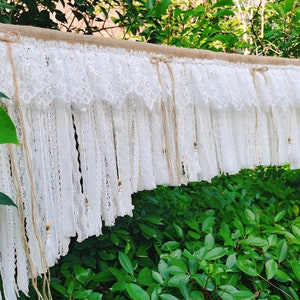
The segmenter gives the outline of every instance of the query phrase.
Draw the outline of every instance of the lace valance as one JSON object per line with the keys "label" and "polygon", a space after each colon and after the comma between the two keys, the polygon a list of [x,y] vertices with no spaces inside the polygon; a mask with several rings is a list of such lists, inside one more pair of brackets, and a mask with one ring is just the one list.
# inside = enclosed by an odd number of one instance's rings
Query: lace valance
{"label": "lace valance", "polygon": [[5,299],[14,300],[18,291],[28,292],[28,277],[45,272],[45,267],[53,265],[58,258],[68,252],[70,237],[75,236],[81,241],[92,235],[100,235],[103,221],[108,225],[113,225],[115,218],[132,213],[131,194],[144,189],[153,189],[157,185],[180,185],[193,181],[208,180],[221,173],[233,174],[244,168],[252,168],[258,165],[281,165],[289,161],[292,168],[300,168],[300,60],[292,60],[212,53],[207,51],[191,50],[76,35],[28,27],[23,27],[1,24],[0,29],[0,90],[12,99],[3,103],[16,124],[22,146],[0,147],[0,190],[14,199],[19,199],[19,208],[0,207],[0,271],[4,284]]}

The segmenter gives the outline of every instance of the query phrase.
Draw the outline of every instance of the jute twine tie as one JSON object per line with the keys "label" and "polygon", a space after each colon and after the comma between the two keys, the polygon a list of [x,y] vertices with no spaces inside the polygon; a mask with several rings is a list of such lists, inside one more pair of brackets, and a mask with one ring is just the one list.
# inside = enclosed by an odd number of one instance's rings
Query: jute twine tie
{"label": "jute twine tie", "polygon": [[269,69],[269,67],[265,66],[261,67],[256,67],[250,68],[250,72],[252,76],[253,82],[256,88],[257,88],[257,84],[256,77],[257,73],[260,73],[264,78],[266,85],[267,83],[267,78],[265,72],[267,72]]}
{"label": "jute twine tie", "polygon": [[[251,73],[254,85],[258,95],[259,93],[257,85],[257,73],[259,73],[263,76],[265,83],[266,87],[268,85],[268,81],[267,78],[266,73],[269,69],[269,67],[265,66],[261,66],[263,67],[254,67],[250,69],[250,73]],[[272,106],[270,103],[269,113],[272,123],[273,128],[276,139],[276,157],[277,163],[279,160],[279,142],[278,131],[277,126],[275,121],[273,111]],[[256,131],[258,127],[258,123],[257,108],[256,110]]]}
{"label": "jute twine tie", "polygon": [[8,43],[16,42],[20,41],[20,36],[19,32],[13,31],[9,31],[1,35],[0,36],[0,41]]}
{"label": "jute twine tie", "polygon": [[41,254],[41,258],[44,275],[43,288],[43,296],[38,289],[36,275],[36,269],[33,261],[31,257],[25,227],[26,220],[25,219],[21,189],[21,179],[17,169],[14,153],[12,145],[8,145],[8,149],[11,162],[12,176],[16,192],[16,196],[17,202],[19,219],[21,228],[22,242],[26,257],[29,263],[33,286],[37,293],[39,299],[43,299],[47,300],[52,298],[50,290],[50,273],[48,268],[44,249],[40,231],[37,225],[36,214],[36,199],[34,186],[33,171],[28,143],[27,139],[25,117],[21,104],[19,93],[19,87],[18,83],[16,65],[13,57],[12,44],[21,41],[20,33],[15,31],[9,31],[2,35],[0,33],[0,42],[5,42],[7,46],[7,50],[12,70],[12,74],[14,85],[14,98],[19,115],[22,137],[22,146],[23,144],[26,160],[26,165],[29,173],[30,193],[32,212],[31,216],[35,235],[37,239],[39,249]]}
{"label": "jute twine tie", "polygon": [[[174,130],[174,136],[176,160],[176,167],[175,165],[176,174],[174,174],[173,162],[171,156],[171,151],[170,147],[172,143],[170,137],[170,133],[168,129],[168,111],[165,103],[162,99],[161,104],[162,111],[163,131],[165,143],[165,147],[164,152],[167,158],[168,167],[168,171],[171,179],[174,184],[181,184],[181,176],[182,168],[179,157],[178,136],[177,114],[176,110],[175,87],[175,83],[174,74],[172,68],[170,64],[173,60],[173,56],[150,56],[150,62],[155,65],[158,76],[159,82],[163,90],[165,89],[159,65],[162,63],[166,65],[170,78],[171,82],[172,100],[172,114]],[[177,182],[175,181],[177,178]]]}

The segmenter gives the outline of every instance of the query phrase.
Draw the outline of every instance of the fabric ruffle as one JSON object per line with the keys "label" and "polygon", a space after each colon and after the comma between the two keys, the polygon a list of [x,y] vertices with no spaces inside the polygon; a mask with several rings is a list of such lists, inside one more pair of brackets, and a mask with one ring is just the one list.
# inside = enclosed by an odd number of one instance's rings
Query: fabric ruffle
{"label": "fabric ruffle", "polygon": [[[25,223],[21,224],[17,210],[9,207],[0,207],[0,271],[4,285],[5,299],[15,300],[18,289],[28,293],[29,265],[23,246],[20,228],[24,226],[30,254],[33,260],[36,275],[43,272],[43,249],[48,266],[52,266],[62,255],[67,255],[70,237],[77,236],[79,242],[91,236],[101,234],[102,222],[111,227],[118,216],[132,215],[131,195],[138,191],[154,188],[158,185],[181,185],[193,181],[210,180],[221,173],[233,174],[244,168],[253,168],[259,165],[281,165],[289,161],[292,168],[300,168],[300,67],[293,65],[257,65],[216,60],[169,57],[148,52],[82,44],[72,44],[65,41],[37,40],[30,37],[21,37],[20,41],[11,43],[19,90],[19,97],[26,124],[23,128],[15,105],[13,71],[6,42],[0,43],[0,89],[12,99],[4,102],[16,125],[21,143],[26,131],[35,195],[35,209],[32,205],[30,171],[25,163],[26,155],[24,146],[14,147],[10,156],[6,147],[0,147],[0,165],[1,169],[0,190],[15,199],[19,187],[24,206]],[[11,175],[11,154],[21,182],[17,189]],[[38,228],[43,248],[40,247],[34,226]]]}

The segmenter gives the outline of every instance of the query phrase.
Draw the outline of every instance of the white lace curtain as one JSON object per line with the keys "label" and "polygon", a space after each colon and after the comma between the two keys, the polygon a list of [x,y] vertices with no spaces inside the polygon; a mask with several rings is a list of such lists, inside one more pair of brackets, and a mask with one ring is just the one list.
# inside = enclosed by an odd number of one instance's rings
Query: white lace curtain
{"label": "white lace curtain", "polygon": [[272,59],[219,54],[196,50],[190,50],[79,36],[38,29],[0,24],[0,90],[12,98],[3,103],[16,124],[22,146],[0,146],[0,190],[18,201],[19,208],[0,206],[0,271],[4,285],[4,292],[6,300],[14,300],[19,290],[28,293],[28,277],[45,272],[45,266],[52,266],[60,256],[67,254],[70,237],[77,235],[79,241],[101,233],[102,222],[113,226],[115,217],[132,213],[131,194],[144,189],[153,189],[157,185],[180,185],[193,181],[208,180],[221,173],[233,174],[244,168],[253,168],[258,165],[281,165],[289,161],[292,168],[300,168],[300,60]]}

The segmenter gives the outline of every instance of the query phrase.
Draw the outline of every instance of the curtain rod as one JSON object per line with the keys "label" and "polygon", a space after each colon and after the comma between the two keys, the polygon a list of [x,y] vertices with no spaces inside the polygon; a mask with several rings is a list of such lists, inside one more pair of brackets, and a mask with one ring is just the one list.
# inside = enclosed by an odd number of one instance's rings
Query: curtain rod
{"label": "curtain rod", "polygon": [[172,56],[182,58],[186,57],[193,59],[222,60],[234,63],[239,63],[267,65],[289,65],[300,66],[300,59],[294,59],[274,57],[258,56],[251,55],[233,54],[219,52],[215,52],[207,50],[191,49],[177,47],[173,46],[159,45],[142,42],[128,41],[80,34],[60,31],[29,26],[25,26],[6,24],[0,23],[0,32],[6,33],[10,31],[13,32],[18,32],[21,36],[31,37],[37,40],[49,40],[64,41],[73,44],[77,43],[84,44],[90,44],[98,46],[124,49],[128,51],[142,51],[150,53]]}

